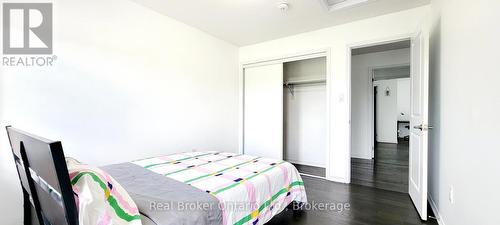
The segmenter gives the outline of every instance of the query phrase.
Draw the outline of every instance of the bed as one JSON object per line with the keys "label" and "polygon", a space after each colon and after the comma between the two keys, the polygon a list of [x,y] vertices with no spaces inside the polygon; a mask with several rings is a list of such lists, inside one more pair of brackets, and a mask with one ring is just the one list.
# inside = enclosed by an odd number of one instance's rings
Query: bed
{"label": "bed", "polygon": [[[142,225],[162,225],[179,224],[194,225],[263,224],[287,208],[292,203],[299,205],[307,201],[304,184],[298,172],[293,165],[285,161],[241,154],[209,151],[205,152],[186,152],[154,157],[100,167],[123,187],[137,206]],[[78,224],[78,209],[71,184],[77,183],[82,174],[69,173],[61,143],[41,138],[11,127],[6,127],[22,185],[25,201],[25,222],[33,220],[41,224],[48,220],[52,225],[65,224]],[[40,183],[45,183],[51,188],[40,188]],[[128,215],[131,220],[138,218]],[[119,209],[126,214],[127,210]],[[35,173],[36,181],[32,180]]]}

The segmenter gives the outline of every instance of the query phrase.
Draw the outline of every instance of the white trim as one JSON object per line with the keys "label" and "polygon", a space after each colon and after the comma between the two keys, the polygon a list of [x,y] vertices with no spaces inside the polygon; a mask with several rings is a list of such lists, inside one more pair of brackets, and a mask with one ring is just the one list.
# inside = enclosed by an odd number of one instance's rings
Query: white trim
{"label": "white trim", "polygon": [[327,129],[326,133],[327,137],[326,149],[325,153],[326,159],[324,168],[326,169],[326,179],[328,180],[346,183],[345,180],[330,176],[331,161],[331,140],[330,131],[332,126],[330,122],[331,103],[330,103],[332,91],[332,85],[333,85],[331,73],[331,48],[325,48],[321,49],[275,57],[271,57],[259,60],[256,60],[240,63],[239,74],[239,148],[238,152],[244,155],[244,82],[244,69],[251,67],[277,63],[281,63],[321,57],[326,57],[326,102],[326,117]]}
{"label": "white trim", "polygon": [[335,182],[349,184],[350,182],[351,181],[343,177],[342,177],[331,176],[326,178],[329,180]]}
{"label": "white trim", "polygon": [[428,201],[435,216],[438,224],[441,225],[445,225],[443,218],[440,213],[435,202],[431,196],[429,192],[428,195]]}
{"label": "white trim", "polygon": [[266,65],[267,64],[282,63],[301,60],[322,57],[328,57],[330,50],[330,48],[323,48],[325,49],[321,49],[303,52],[298,53],[294,54],[290,54],[282,56],[270,57],[262,59],[249,61],[240,63],[242,66],[244,68],[256,66]]}
{"label": "white trim", "polygon": [[317,167],[326,168],[326,165],[319,165],[321,164],[307,162],[301,161],[292,160],[288,159],[284,159],[284,160],[293,164],[298,164],[302,165],[309,166]]}
{"label": "white trim", "polygon": [[348,123],[348,145],[347,143],[349,153],[346,160],[347,164],[346,175],[345,175],[347,183],[350,183],[351,179],[351,165],[352,145],[351,147],[352,137],[351,123],[352,117],[352,105],[351,97],[352,73],[351,69],[352,55],[352,49],[356,48],[369,47],[379,45],[392,43],[402,41],[411,40],[414,35],[412,32],[407,34],[399,35],[383,38],[351,43],[346,45],[347,51],[347,66],[346,64],[347,70],[347,91],[346,95],[348,108],[348,114],[349,118]]}
{"label": "white trim", "polygon": [[243,65],[240,65],[239,71],[238,84],[238,99],[239,97],[238,108],[239,111],[238,116],[238,125],[239,129],[238,130],[238,152],[239,154],[243,154],[244,142],[244,128],[243,130],[244,122],[244,73],[244,69]]}
{"label": "white trim", "polygon": [[330,180],[334,180],[333,179],[330,174],[331,174],[330,170],[331,166],[331,134],[331,126],[332,128],[331,121],[331,97],[333,88],[332,85],[333,85],[331,71],[331,52],[330,48],[325,49],[326,55],[326,67],[327,65],[326,72],[326,99],[327,103],[326,108],[326,122],[327,126],[326,133],[327,140],[326,147],[326,157],[325,168],[326,174],[325,172],[326,179]]}
{"label": "white trim", "polygon": [[369,136],[371,140],[371,144],[370,149],[369,148],[371,158],[374,159],[375,157],[375,145],[376,141],[375,134],[376,136],[375,125],[375,119],[376,121],[375,114],[375,108],[376,110],[375,101],[375,97],[374,93],[375,89],[374,79],[375,77],[373,68],[369,68],[369,74],[370,76],[368,88],[369,87],[368,95],[369,97],[369,115],[368,121],[370,121],[370,123]]}
{"label": "white trim", "polygon": [[310,177],[324,180],[329,181],[341,183],[343,183],[347,184],[346,180],[341,178],[335,177],[329,177],[331,178],[324,177],[308,174],[302,173],[298,173],[302,176]]}
{"label": "white trim", "polygon": [[325,180],[329,180],[324,177],[310,174],[304,173],[299,173],[299,175],[303,176],[316,178]]}
{"label": "white trim", "polygon": [[365,41],[355,42],[346,45],[350,49],[357,48],[370,47],[380,45],[388,44],[402,41],[406,41],[411,40],[411,39],[414,35],[414,33],[406,33],[408,34],[398,35],[390,37],[375,39]]}
{"label": "white trim", "polygon": [[[411,63],[401,63],[397,64],[393,64],[380,66],[373,66],[368,68],[372,71],[376,69],[380,69],[393,68],[400,67],[411,66]],[[401,79],[399,78],[390,78],[393,79]],[[408,77],[403,77],[406,78],[410,78]]]}
{"label": "white trim", "polygon": [[347,142],[348,152],[346,161],[346,173],[344,177],[346,181],[345,183],[351,183],[351,173],[352,168],[351,164],[352,164],[351,160],[352,152],[352,128],[351,130],[352,110],[351,92],[352,86],[352,48],[350,44],[348,44],[347,47],[347,58],[347,66],[346,64],[347,70],[347,79],[346,83],[347,87],[346,90],[346,95],[348,110],[348,144]]}

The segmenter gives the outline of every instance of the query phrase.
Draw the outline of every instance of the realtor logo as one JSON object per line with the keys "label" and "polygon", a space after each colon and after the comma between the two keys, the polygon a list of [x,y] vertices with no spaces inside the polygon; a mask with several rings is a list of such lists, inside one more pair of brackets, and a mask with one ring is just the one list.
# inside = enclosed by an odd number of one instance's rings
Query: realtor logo
{"label": "realtor logo", "polygon": [[52,54],[53,33],[52,20],[52,3],[3,3],[3,9],[2,13],[3,17],[3,54]]}

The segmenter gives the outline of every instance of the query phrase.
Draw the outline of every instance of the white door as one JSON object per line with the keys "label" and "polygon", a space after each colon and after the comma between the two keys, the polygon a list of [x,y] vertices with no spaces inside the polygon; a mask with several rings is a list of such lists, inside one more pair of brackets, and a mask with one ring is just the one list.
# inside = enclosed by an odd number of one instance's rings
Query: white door
{"label": "white door", "polygon": [[283,159],[283,63],[267,65],[262,66],[245,68],[244,73],[244,115],[243,148],[245,154],[279,159]]}
{"label": "white door", "polygon": [[411,53],[411,99],[410,138],[409,161],[409,194],[422,220],[427,220],[427,196],[428,182],[427,178],[428,164],[428,132],[429,128],[428,119],[428,66],[428,37],[426,33],[421,32],[412,38]]}

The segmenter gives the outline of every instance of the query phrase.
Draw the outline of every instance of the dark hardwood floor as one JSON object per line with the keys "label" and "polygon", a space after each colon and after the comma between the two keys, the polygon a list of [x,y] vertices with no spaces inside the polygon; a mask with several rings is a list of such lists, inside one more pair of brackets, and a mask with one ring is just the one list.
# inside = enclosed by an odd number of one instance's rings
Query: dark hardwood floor
{"label": "dark hardwood floor", "polygon": [[375,147],[375,160],[352,158],[351,163],[351,183],[387,190],[395,191],[404,193],[408,193],[408,175],[409,145],[408,141],[400,140],[398,144],[382,143],[377,143]]}
{"label": "dark hardwood floor", "polygon": [[407,194],[358,185],[351,185],[332,182],[317,178],[303,176],[309,204],[321,203],[336,204],[340,204],[344,206],[345,210],[327,210],[309,209],[305,210],[299,215],[295,214],[290,210],[286,210],[278,215],[265,225],[284,225],[288,224],[293,225],[399,225],[415,225],[430,224],[437,225],[436,221],[431,219],[426,222],[421,221],[416,210]]}
{"label": "dark hardwood floor", "polygon": [[[318,178],[302,176],[305,184],[309,206],[322,204],[335,205],[337,210],[323,210],[308,208],[298,215],[289,210],[282,212],[265,225],[303,225],[307,224],[314,225],[419,225],[428,224],[437,225],[436,220],[421,221],[419,216],[408,194],[408,142],[401,140],[399,144],[376,143],[376,160],[370,160],[352,159],[352,184],[337,183]],[[324,168],[314,167],[294,164],[301,173],[324,176]],[[429,207],[428,215],[433,215]],[[345,210],[338,210],[340,205]]]}

